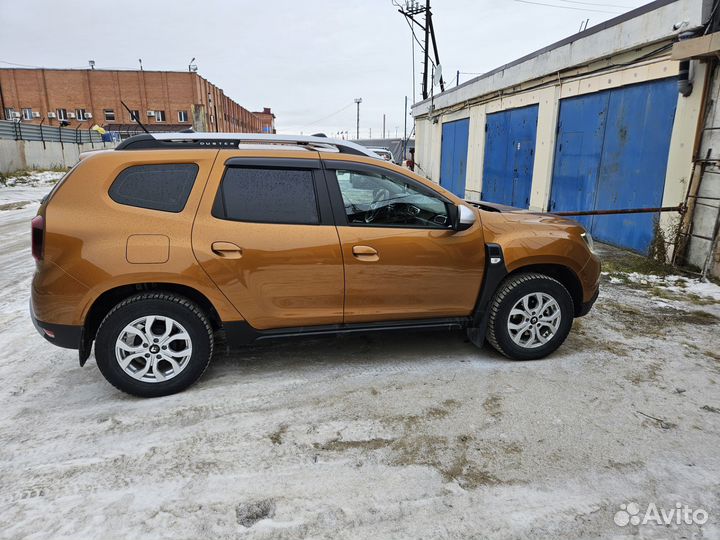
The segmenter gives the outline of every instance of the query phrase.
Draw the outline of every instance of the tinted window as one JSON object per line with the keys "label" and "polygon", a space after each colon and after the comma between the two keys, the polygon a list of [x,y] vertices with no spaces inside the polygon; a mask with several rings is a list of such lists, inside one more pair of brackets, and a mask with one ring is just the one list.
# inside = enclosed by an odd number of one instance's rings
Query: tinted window
{"label": "tinted window", "polygon": [[312,171],[308,169],[248,168],[230,167],[226,171],[216,198],[213,210],[213,216],[221,218],[240,221],[272,223],[301,224],[319,224],[317,203],[313,180]]}
{"label": "tinted window", "polygon": [[418,188],[410,182],[377,174],[353,171],[337,170],[336,174],[343,200],[349,224],[361,224],[367,226],[401,226],[431,228],[449,228],[451,224],[446,203],[441,199]]}
{"label": "tinted window", "polygon": [[170,212],[179,212],[183,210],[193,186],[199,167],[195,164],[163,164],[161,165],[143,165],[130,167],[121,172],[113,183],[109,191],[109,195],[116,203],[137,207]]}

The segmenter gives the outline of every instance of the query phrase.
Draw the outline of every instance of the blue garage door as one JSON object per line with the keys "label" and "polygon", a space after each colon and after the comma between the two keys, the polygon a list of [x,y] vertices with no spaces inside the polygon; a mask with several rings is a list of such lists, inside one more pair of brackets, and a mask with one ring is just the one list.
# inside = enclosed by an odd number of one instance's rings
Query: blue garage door
{"label": "blue garage door", "polygon": [[531,189],[537,127],[538,105],[528,106],[487,115],[485,151],[483,174],[482,200],[528,209]]}
{"label": "blue garage door", "polygon": [[460,120],[444,123],[442,129],[440,185],[461,198],[465,199],[465,193],[468,147],[469,118]]}
{"label": "blue garage door", "polygon": [[[676,80],[671,79],[660,80],[561,100],[550,205],[550,211],[610,210],[661,206],[671,136],[677,100]],[[628,214],[622,215],[578,217],[579,221],[599,240],[642,253],[648,253],[654,235],[656,214]]]}

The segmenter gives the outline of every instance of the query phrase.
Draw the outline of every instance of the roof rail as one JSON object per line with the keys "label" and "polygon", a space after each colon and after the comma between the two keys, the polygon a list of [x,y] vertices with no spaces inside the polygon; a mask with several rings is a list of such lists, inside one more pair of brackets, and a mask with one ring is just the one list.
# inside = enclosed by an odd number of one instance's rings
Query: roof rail
{"label": "roof rail", "polygon": [[367,148],[350,141],[314,136],[267,134],[239,133],[154,133],[135,135],[121,142],[114,150],[168,149],[195,148],[237,148],[246,143],[295,145],[315,150],[328,150],[333,149],[341,153],[359,155],[378,158],[377,154]]}

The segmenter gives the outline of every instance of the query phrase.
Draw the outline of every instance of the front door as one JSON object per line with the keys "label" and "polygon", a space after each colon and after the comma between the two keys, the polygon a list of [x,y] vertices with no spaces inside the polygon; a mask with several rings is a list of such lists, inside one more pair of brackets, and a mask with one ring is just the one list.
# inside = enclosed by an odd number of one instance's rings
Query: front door
{"label": "front door", "polygon": [[220,151],[201,202],[193,230],[193,249],[201,266],[253,328],[263,329],[333,324],[342,323],[344,289],[342,255],[330,209],[328,195],[318,158],[308,159],[308,152],[283,152],[280,159],[274,151],[271,159],[244,157],[236,151]]}
{"label": "front door", "polygon": [[451,202],[417,180],[383,167],[339,161],[325,161],[328,174],[328,185],[335,210],[345,267],[345,323],[373,322],[390,320],[442,318],[469,315],[474,308],[483,274],[485,256],[482,231],[479,219],[468,231],[456,232],[451,228],[450,213]]}

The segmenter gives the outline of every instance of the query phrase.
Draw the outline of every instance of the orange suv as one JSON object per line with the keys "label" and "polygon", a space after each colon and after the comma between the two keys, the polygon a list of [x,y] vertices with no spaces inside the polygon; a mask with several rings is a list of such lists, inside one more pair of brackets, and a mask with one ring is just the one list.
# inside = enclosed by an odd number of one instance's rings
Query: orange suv
{"label": "orange suv", "polygon": [[134,136],[113,150],[88,153],[44,199],[32,224],[32,254],[38,263],[32,284],[31,316],[40,334],[55,345],[79,350],[80,364],[84,365],[95,341],[95,357],[101,373],[117,388],[138,396],[159,396],[181,391],[199,379],[212,357],[215,333],[224,330],[229,346],[238,346],[270,338],[396,330],[465,329],[470,340],[480,347],[487,341],[501,353],[513,359],[536,359],[550,354],[566,339],[574,318],[587,314],[598,294],[600,263],[592,251],[592,239],[578,223],[556,217],[466,202],[425,178],[380,159],[373,152],[351,142],[323,138],[262,135],[176,133]]}

